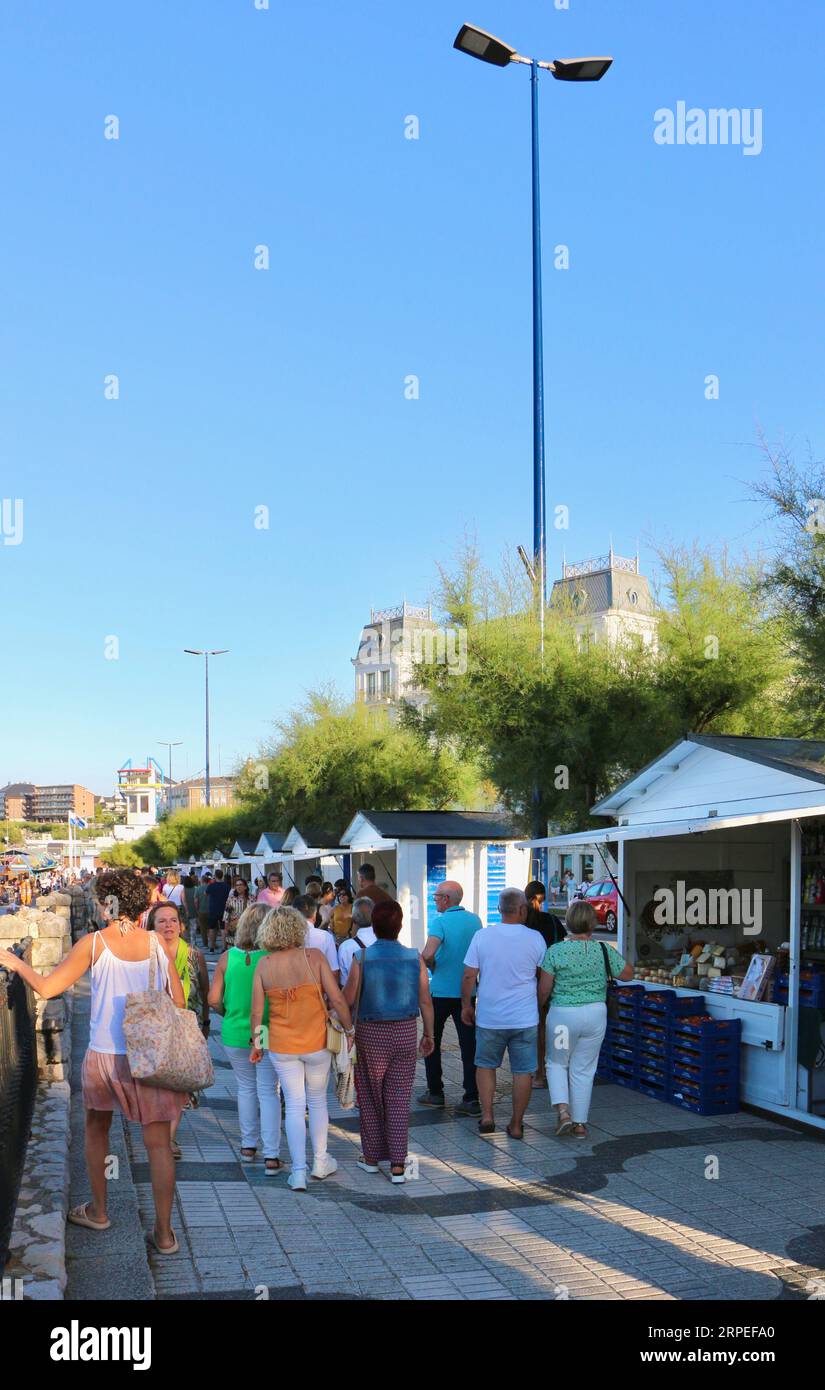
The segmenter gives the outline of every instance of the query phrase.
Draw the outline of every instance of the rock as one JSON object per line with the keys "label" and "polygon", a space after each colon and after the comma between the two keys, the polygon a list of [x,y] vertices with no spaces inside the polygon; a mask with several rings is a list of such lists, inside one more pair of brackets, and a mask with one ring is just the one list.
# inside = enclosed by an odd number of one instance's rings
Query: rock
{"label": "rock", "polygon": [[61,1280],[37,1280],[29,1279],[25,1280],[23,1294],[24,1300],[28,1299],[41,1301],[46,1300],[62,1300],[66,1281],[65,1272]]}
{"label": "rock", "polygon": [[65,1280],[65,1253],[63,1241],[55,1241],[29,1246],[26,1254],[26,1262],[30,1270],[35,1274],[59,1281],[62,1275]]}
{"label": "rock", "polygon": [[32,1230],[38,1235],[54,1241],[62,1241],[65,1228],[65,1218],[61,1210],[43,1215],[35,1216],[29,1223]]}

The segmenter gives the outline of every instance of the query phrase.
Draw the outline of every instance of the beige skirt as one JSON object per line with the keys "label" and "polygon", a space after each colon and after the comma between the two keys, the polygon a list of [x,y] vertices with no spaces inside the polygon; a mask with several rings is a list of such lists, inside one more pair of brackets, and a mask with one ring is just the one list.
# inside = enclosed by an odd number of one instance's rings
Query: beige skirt
{"label": "beige skirt", "polygon": [[87,1050],[82,1065],[82,1092],[84,1108],[101,1111],[119,1111],[132,1121],[143,1125],[158,1122],[171,1122],[177,1118],[189,1099],[188,1094],[148,1085],[132,1078],[127,1055],[103,1053]]}

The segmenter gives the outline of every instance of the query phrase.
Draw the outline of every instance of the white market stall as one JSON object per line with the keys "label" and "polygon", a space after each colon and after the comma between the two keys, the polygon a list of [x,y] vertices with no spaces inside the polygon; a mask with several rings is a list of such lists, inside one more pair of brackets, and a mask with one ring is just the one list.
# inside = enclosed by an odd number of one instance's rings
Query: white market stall
{"label": "white market stall", "polygon": [[[825,1128],[825,742],[793,739],[690,735],[679,741],[592,808],[592,814],[613,819],[610,827],[528,842],[532,846],[612,848],[619,864],[618,948],[642,971],[659,968],[676,982],[678,995],[694,996],[713,1018],[741,1020],[741,1099],[748,1104]],[[773,973],[761,998],[738,998],[741,978],[754,954],[771,957]],[[714,964],[687,956],[701,943],[715,943]],[[695,971],[700,989],[677,987]],[[672,905],[663,928],[664,906]]]}
{"label": "white market stall", "polygon": [[283,840],[283,860],[285,868],[284,886],[294,885],[303,893],[307,877],[311,875],[320,875],[323,881],[333,882],[342,878],[350,880],[350,859],[348,851],[341,845],[339,836],[333,832],[305,827],[293,826]]}
{"label": "white market stall", "polygon": [[517,846],[517,832],[495,812],[410,811],[396,812],[358,811],[340,838],[351,857],[351,877],[354,884],[359,866],[368,861],[375,869],[376,883],[398,900],[404,913],[401,941],[422,948],[427,935],[427,925],[435,915],[433,891],[438,882],[451,877],[464,886],[463,906],[479,914],[484,925],[497,917],[498,894],[504,886],[526,887],[530,873],[530,851]]}
{"label": "white market stall", "polygon": [[270,872],[278,872],[282,874],[284,887],[290,886],[292,880],[286,874],[284,862],[283,847],[285,836],[282,832],[263,832],[257,842],[253,852],[256,863],[261,863],[260,873],[265,878]]}
{"label": "white market stall", "polygon": [[254,839],[240,839],[235,842],[227,858],[222,861],[221,866],[226,874],[232,878],[242,876],[251,887],[257,877],[263,877],[265,872],[264,860],[257,852],[258,842]]}

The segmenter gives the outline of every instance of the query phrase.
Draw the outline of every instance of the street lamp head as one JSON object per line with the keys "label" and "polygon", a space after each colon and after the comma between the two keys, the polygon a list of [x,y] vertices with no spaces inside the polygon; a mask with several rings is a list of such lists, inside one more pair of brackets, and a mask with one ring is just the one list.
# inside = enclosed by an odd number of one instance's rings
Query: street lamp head
{"label": "street lamp head", "polygon": [[454,42],[454,48],[476,58],[496,66],[505,67],[511,62],[517,51],[494,36],[472,25],[464,24],[458,34]]}
{"label": "street lamp head", "polygon": [[550,69],[556,79],[566,81],[600,81],[612,64],[612,57],[588,57],[579,59],[555,60]]}

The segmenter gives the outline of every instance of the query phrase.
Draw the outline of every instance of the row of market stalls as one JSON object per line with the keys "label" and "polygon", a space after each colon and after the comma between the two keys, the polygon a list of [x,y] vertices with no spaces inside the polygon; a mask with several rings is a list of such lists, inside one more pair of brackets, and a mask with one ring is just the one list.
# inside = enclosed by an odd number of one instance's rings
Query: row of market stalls
{"label": "row of market stalls", "polygon": [[694,995],[713,1017],[741,1020],[741,1099],[760,1108],[825,1127],[825,741],[690,735],[680,740],[591,809],[610,823],[604,828],[520,843],[523,849],[591,850],[597,864],[611,853],[618,864],[618,947],[645,976],[648,989],[664,978],[675,984],[679,995]]}
{"label": "row of market stalls", "polygon": [[274,871],[282,873],[284,885],[303,888],[308,876],[315,873],[332,882],[342,878],[355,884],[358,868],[366,861],[374,867],[376,882],[401,904],[404,914],[403,941],[421,948],[426,938],[428,923],[435,914],[433,894],[436,883],[451,877],[464,886],[464,905],[478,913],[486,924],[497,918],[499,892],[507,885],[525,886],[530,876],[530,850],[518,845],[516,830],[496,813],[423,811],[384,812],[358,811],[340,834],[305,826],[293,826],[287,834],[263,833],[256,842],[238,840],[228,854],[217,849],[208,859],[179,864],[182,872],[218,867],[252,881]]}

